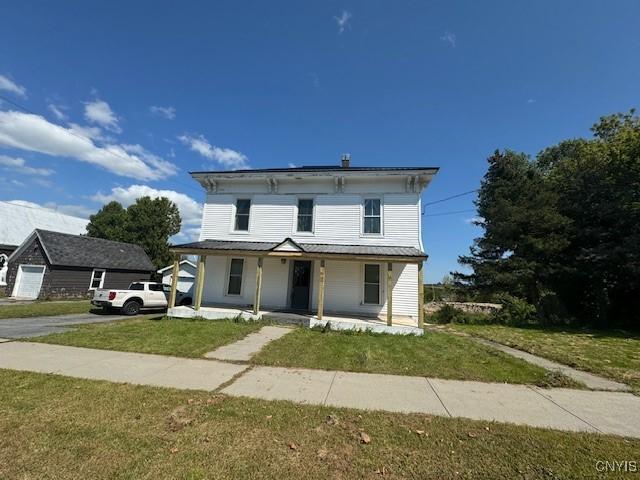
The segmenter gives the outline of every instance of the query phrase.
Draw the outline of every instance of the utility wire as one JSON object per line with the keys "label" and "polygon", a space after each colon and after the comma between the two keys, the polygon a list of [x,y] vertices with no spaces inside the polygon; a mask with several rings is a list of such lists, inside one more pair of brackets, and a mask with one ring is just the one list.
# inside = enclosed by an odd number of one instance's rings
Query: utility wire
{"label": "utility wire", "polygon": [[468,191],[458,194],[454,195],[437,200],[425,203],[422,203],[424,207],[435,204],[447,201],[456,198],[464,196],[469,194],[478,192],[479,190],[480,189],[476,189]]}
{"label": "utility wire", "polygon": [[[95,147],[97,146],[92,139],[76,133],[67,129],[60,125],[52,122],[48,122],[51,124],[70,135],[86,142]],[[0,99],[20,109],[25,112],[30,114],[45,117],[36,112],[0,94]],[[129,162],[132,159],[119,154],[111,150],[103,149],[107,153],[115,157],[125,160]],[[175,180],[170,181],[196,190],[202,193],[202,191],[193,185],[189,185]]]}
{"label": "utility wire", "polygon": [[476,210],[474,209],[465,209],[467,210],[450,211],[446,212],[442,212],[431,214],[426,214],[423,216],[441,216],[458,214],[465,213],[476,212]]}

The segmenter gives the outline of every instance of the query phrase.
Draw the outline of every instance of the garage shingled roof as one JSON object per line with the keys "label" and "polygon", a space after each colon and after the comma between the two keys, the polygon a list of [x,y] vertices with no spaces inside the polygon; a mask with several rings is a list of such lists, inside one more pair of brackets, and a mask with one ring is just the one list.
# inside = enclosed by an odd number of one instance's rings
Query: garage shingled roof
{"label": "garage shingled roof", "polygon": [[132,244],[85,236],[67,234],[39,229],[34,231],[41,243],[49,261],[52,265],[59,266],[101,268],[119,270],[148,271],[155,271],[156,269],[142,247]]}

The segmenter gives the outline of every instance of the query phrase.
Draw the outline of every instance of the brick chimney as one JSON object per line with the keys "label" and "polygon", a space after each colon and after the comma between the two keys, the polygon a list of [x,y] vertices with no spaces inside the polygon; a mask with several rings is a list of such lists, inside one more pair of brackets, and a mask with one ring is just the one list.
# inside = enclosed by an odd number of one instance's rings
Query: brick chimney
{"label": "brick chimney", "polygon": [[351,156],[350,154],[343,154],[341,158],[341,167],[347,169],[345,168],[349,168],[350,164],[350,160]]}

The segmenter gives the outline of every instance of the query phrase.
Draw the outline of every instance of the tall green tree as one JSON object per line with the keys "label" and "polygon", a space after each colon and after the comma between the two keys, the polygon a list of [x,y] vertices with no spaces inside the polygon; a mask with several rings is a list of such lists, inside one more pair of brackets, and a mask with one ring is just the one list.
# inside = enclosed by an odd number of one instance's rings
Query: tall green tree
{"label": "tall green tree", "polygon": [[169,237],[178,233],[181,227],[181,218],[177,206],[167,198],[151,198],[147,196],[139,198],[125,210],[118,202],[111,202],[103,207],[100,211],[90,217],[90,221],[87,230],[89,236],[125,242],[140,245],[145,251],[157,268],[162,268],[171,262],[172,257],[169,251]]}
{"label": "tall green tree", "polygon": [[127,220],[127,211],[120,203],[113,201],[103,206],[96,214],[89,216],[90,221],[87,227],[88,236],[113,240],[127,242],[126,232],[124,227]]}
{"label": "tall green tree", "polygon": [[476,205],[482,219],[483,235],[475,240],[469,255],[461,257],[459,262],[472,268],[471,275],[456,274],[457,279],[488,295],[505,292],[522,298],[537,306],[539,312],[545,314],[549,297],[562,314],[581,323],[594,323],[600,326],[620,325],[640,328],[640,118],[631,112],[602,117],[592,128],[595,138],[567,140],[543,150],[533,162],[524,155],[508,151],[495,153],[490,157],[488,170],[483,180]]}

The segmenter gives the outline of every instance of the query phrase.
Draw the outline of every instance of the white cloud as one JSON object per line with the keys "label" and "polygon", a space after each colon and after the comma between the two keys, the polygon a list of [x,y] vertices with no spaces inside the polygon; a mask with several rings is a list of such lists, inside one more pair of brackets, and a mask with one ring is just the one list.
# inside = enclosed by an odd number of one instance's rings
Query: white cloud
{"label": "white cloud", "polygon": [[101,128],[94,126],[83,126],[72,122],[68,123],[69,131],[77,135],[96,141],[113,143],[115,140],[114,138],[104,134]]}
{"label": "white cloud", "polygon": [[529,98],[526,103],[528,104],[532,104],[535,103],[535,99],[531,98]]}
{"label": "white cloud", "polygon": [[0,167],[23,174],[28,175],[47,176],[52,175],[56,171],[46,168],[37,168],[29,166],[23,158],[15,157],[11,157],[0,154]]}
{"label": "white cloud", "polygon": [[151,106],[150,109],[151,114],[163,118],[170,120],[174,119],[176,115],[176,109],[171,106],[166,107],[158,106]]}
{"label": "white cloud", "polygon": [[293,163],[289,162],[291,163],[288,163],[288,167],[291,168],[297,168],[297,165]]}
{"label": "white cloud", "polygon": [[100,146],[96,145],[85,137],[78,137],[72,130],[50,122],[41,116],[14,111],[0,111],[0,145],[12,148],[37,152],[49,155],[66,157],[99,166],[117,175],[144,180],[158,180],[177,173],[177,166],[150,153],[138,146],[111,144]]}
{"label": "white cloud", "polygon": [[351,28],[350,21],[353,15],[349,11],[343,10],[340,16],[333,16],[338,26],[339,34],[342,34],[347,28]]}
{"label": "white cloud", "polygon": [[216,161],[226,168],[234,170],[249,168],[247,157],[242,153],[226,148],[221,148],[216,146],[212,146],[206,138],[202,135],[194,136],[184,134],[177,138],[192,150],[208,159]]}
{"label": "white cloud", "polygon": [[145,196],[153,198],[165,197],[174,202],[179,209],[182,220],[182,232],[175,237],[182,239],[198,239],[202,217],[202,207],[200,203],[187,195],[173,190],[160,190],[144,185],[132,185],[126,188],[118,187],[112,188],[110,193],[105,194],[98,192],[90,198],[96,202],[107,203],[113,201],[117,201],[125,207],[135,203],[136,199]]}
{"label": "white cloud", "polygon": [[111,109],[108,103],[98,99],[93,101],[85,103],[85,109],[84,116],[89,123],[94,123],[99,125],[106,129],[115,133],[119,133],[122,131],[119,125],[118,126],[119,119]]}
{"label": "white cloud", "polygon": [[468,218],[464,219],[464,222],[472,225],[483,224],[485,220],[484,219],[483,217],[470,217],[472,218]]}
{"label": "white cloud", "polygon": [[16,83],[10,79],[6,76],[0,74],[0,90],[8,91],[17,95],[21,97],[26,97],[26,88]]}
{"label": "white cloud", "polygon": [[451,47],[455,48],[456,46],[456,35],[453,33],[447,31],[445,34],[440,37],[440,40],[450,44]]}
{"label": "white cloud", "polygon": [[57,105],[52,103],[48,104],[48,108],[54,115],[58,120],[66,120],[68,116],[64,113],[65,107],[61,105]]}

